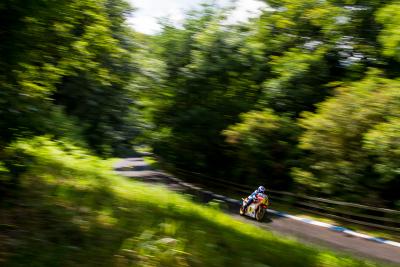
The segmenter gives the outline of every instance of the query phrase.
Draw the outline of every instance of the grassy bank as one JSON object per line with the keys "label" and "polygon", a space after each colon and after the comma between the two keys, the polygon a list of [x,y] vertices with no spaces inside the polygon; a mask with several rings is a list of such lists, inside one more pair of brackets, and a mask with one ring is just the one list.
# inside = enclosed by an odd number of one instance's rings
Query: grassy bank
{"label": "grassy bank", "polygon": [[[25,166],[19,177],[19,187],[7,191],[7,195],[3,195],[0,206],[0,265],[13,266],[265,266],[341,266],[379,266],[372,263],[358,260],[303,245],[293,240],[285,239],[250,225],[237,221],[217,210],[197,204],[191,201],[189,196],[179,195],[159,186],[152,186],[120,177],[112,173],[110,161],[100,160],[73,146],[43,138],[37,138],[31,141],[21,141],[15,144],[5,152],[9,155],[17,155],[14,165]],[[2,174],[5,181],[7,173],[6,169]]]}

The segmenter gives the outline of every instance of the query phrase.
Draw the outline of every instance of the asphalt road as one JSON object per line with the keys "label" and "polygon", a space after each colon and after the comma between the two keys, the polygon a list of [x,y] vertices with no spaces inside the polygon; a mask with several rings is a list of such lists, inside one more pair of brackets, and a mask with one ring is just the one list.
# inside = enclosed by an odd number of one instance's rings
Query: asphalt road
{"label": "asphalt road", "polygon": [[[279,217],[270,215],[268,220],[260,223],[254,220],[239,216],[236,212],[239,206],[230,203],[228,212],[237,219],[254,224],[261,228],[283,235],[293,237],[302,242],[320,246],[349,254],[363,258],[367,258],[393,264],[400,266],[400,248],[363,239],[309,224],[287,218]],[[161,171],[153,170],[144,161],[140,156],[122,159],[115,166],[115,170],[121,175],[138,179],[152,183],[160,183],[175,191],[188,192],[192,194],[197,195],[199,200],[206,202],[213,198],[210,194],[202,193],[197,190],[195,185],[185,184],[173,177]]]}

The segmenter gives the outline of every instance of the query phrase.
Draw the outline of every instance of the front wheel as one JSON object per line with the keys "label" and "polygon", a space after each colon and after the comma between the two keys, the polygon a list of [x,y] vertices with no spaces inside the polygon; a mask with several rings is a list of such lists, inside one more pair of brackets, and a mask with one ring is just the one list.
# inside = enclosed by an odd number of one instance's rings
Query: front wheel
{"label": "front wheel", "polygon": [[243,206],[241,206],[239,212],[239,214],[243,216],[244,215],[244,211]]}
{"label": "front wheel", "polygon": [[258,221],[262,221],[264,217],[266,210],[267,209],[263,208],[260,207],[257,212],[256,215],[256,220]]}
{"label": "front wheel", "polygon": [[242,198],[242,201],[241,206],[239,212],[239,214],[243,216],[245,214],[244,207],[246,201],[247,200]]}

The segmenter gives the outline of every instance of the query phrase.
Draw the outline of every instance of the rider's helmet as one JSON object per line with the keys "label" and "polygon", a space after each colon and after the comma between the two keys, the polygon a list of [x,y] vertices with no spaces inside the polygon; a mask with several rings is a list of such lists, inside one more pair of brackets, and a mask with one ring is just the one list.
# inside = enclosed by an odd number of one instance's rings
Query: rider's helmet
{"label": "rider's helmet", "polygon": [[258,192],[263,193],[265,193],[266,189],[262,186],[260,186],[259,185]]}

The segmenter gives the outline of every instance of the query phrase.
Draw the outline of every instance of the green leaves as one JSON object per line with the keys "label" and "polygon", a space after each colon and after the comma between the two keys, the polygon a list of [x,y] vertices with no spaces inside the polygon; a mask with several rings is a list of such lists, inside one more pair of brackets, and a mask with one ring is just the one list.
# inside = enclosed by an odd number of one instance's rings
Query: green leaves
{"label": "green leaves", "polygon": [[272,110],[265,110],[263,111],[253,111],[241,115],[242,122],[231,126],[226,130],[222,133],[227,137],[227,142],[233,144],[244,143],[248,145],[257,147],[259,144],[255,143],[261,138],[270,138],[273,133],[280,127],[279,118],[278,116],[274,114]]}
{"label": "green leaves", "polygon": [[50,132],[58,135],[59,121],[53,121],[53,110],[63,110],[69,115],[76,116],[85,132],[86,139],[98,152],[102,152],[101,148],[115,146],[126,141],[128,137],[121,133],[122,129],[132,125],[124,118],[129,116],[129,91],[127,87],[132,77],[133,63],[132,53],[134,48],[132,44],[121,40],[131,38],[130,31],[124,23],[125,12],[128,7],[124,1],[110,0],[90,1],[35,1],[22,8],[22,2],[10,0],[8,5],[0,6],[0,15],[2,19],[2,27],[0,34],[5,41],[0,44],[0,68],[6,71],[0,77],[1,93],[3,101],[0,105],[0,112],[2,119],[0,126],[3,130],[0,137],[9,141],[22,131],[26,134],[42,134]]}
{"label": "green leaves", "polygon": [[228,142],[234,149],[231,153],[240,159],[240,166],[247,175],[246,179],[255,178],[262,182],[267,182],[270,187],[286,185],[291,181],[287,174],[293,165],[291,161],[298,152],[295,146],[298,133],[298,127],[288,118],[283,116],[281,117],[277,115],[270,109],[266,109],[259,111],[251,111],[241,115],[241,122],[230,126],[222,132]]}
{"label": "green leaves", "polygon": [[[311,163],[309,170],[313,173],[318,180],[329,185],[330,193],[341,194],[350,191],[356,195],[358,190],[363,191],[369,188],[383,188],[390,189],[389,181],[395,177],[396,169],[395,165],[398,157],[396,145],[397,128],[396,123],[400,113],[400,81],[380,78],[379,72],[371,71],[368,77],[360,81],[338,89],[336,95],[319,105],[316,114],[304,113],[299,124],[306,130],[300,138],[300,147],[311,152],[309,159]],[[387,178],[381,180],[380,175]],[[372,167],[377,173],[371,172]]]}
{"label": "green leaves", "polygon": [[388,4],[377,11],[376,16],[377,21],[382,24],[383,28],[379,36],[379,40],[383,46],[383,54],[387,56],[395,58],[398,61],[400,61],[400,52],[399,48],[400,44],[400,33],[399,29],[400,25],[400,4],[398,1],[394,1]]}
{"label": "green leaves", "polygon": [[[293,48],[286,52],[281,56],[272,56],[270,64],[271,70],[275,77],[268,79],[264,82],[264,98],[268,105],[272,107],[277,111],[282,112],[291,113],[295,115],[302,111],[312,109],[312,105],[322,100],[327,93],[327,88],[322,86],[322,82],[329,80],[329,71],[327,63],[324,57],[326,51],[323,47],[312,52],[301,50],[297,48]],[[318,67],[318,73],[314,72]]]}
{"label": "green leaves", "polygon": [[268,176],[272,184],[285,189],[293,184],[292,177],[304,188],[329,194],[366,191],[374,193],[376,202],[386,192],[389,200],[395,198],[392,188],[398,187],[398,147],[399,89],[400,62],[399,5],[398,1],[284,0],[267,0],[270,8],[263,11],[260,17],[235,25],[227,24],[228,11],[209,3],[188,13],[181,28],[164,21],[162,33],[152,36],[135,33],[126,25],[125,18],[132,10],[124,0],[52,1],[32,1],[6,0],[0,6],[0,85],[0,143],[3,147],[19,136],[50,134],[58,138],[66,138],[82,145],[86,143],[100,154],[109,155],[134,141],[148,143],[167,160],[181,167],[241,180]]}
{"label": "green leaves", "polygon": [[375,156],[377,159],[374,164],[375,171],[382,175],[381,183],[386,183],[400,179],[400,114],[399,112],[396,117],[390,117],[386,122],[378,124],[375,127],[365,134],[363,148],[371,155]]}

